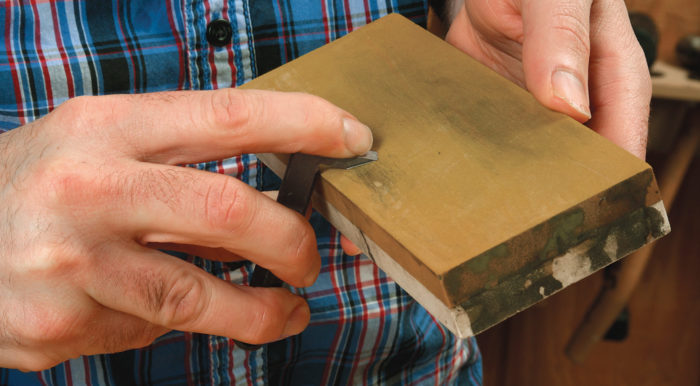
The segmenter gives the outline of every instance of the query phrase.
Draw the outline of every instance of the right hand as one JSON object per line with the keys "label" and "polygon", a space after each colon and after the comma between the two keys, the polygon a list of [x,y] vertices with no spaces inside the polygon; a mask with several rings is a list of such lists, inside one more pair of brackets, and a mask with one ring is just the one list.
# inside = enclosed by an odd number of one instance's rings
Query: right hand
{"label": "right hand", "polygon": [[365,153],[371,146],[371,132],[350,114],[317,97],[305,94],[228,90],[74,98],[41,119],[0,136],[0,366],[37,371],[81,355],[116,352],[148,345],[157,337],[172,329],[224,336],[249,343],[264,343],[302,332],[309,320],[309,308],[303,299],[282,288],[251,288],[227,283],[186,262],[154,249],[165,246],[223,260],[248,259],[271,270],[276,276],[296,287],[310,286],[321,268],[313,230],[302,216],[282,206],[233,177],[176,166],[256,152],[302,152],[334,157],[349,157]]}

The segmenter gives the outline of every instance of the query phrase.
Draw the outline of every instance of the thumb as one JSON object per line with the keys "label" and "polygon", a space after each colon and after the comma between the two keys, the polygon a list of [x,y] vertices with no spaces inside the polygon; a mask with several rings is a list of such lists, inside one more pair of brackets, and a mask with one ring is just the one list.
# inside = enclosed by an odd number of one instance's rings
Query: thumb
{"label": "thumb", "polygon": [[568,0],[524,0],[522,13],[524,34],[523,39],[523,67],[527,89],[544,105],[554,110],[564,113],[581,122],[585,122],[591,118],[588,89],[588,68],[590,48],[589,32],[591,0],[584,1]]}

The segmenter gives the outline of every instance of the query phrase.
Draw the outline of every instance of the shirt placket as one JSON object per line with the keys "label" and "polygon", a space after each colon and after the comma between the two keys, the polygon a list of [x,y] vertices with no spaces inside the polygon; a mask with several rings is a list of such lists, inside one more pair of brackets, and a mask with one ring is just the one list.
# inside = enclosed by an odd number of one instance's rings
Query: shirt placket
{"label": "shirt placket", "polygon": [[[252,28],[248,10],[248,2],[244,0],[214,0],[206,1],[184,0],[185,35],[190,89],[197,90],[210,90],[241,85],[255,76],[252,48]],[[258,384],[261,380],[264,361],[261,350],[247,352],[237,348],[231,339],[218,336],[208,336],[208,343],[199,348],[208,359],[208,369],[199,369],[204,378],[200,381],[210,384]],[[233,164],[248,163],[246,156],[219,162],[216,171],[223,172],[228,161]],[[227,279],[234,281],[240,281],[232,277]]]}
{"label": "shirt placket", "polygon": [[[192,89],[214,89],[239,86],[255,77],[254,55],[252,47],[252,27],[250,18],[248,0],[234,0],[230,1],[220,0],[203,1],[185,0],[186,43],[188,52],[189,80]],[[221,32],[226,26],[230,26],[231,34],[230,40],[222,44],[212,44],[211,33]],[[209,40],[207,34],[208,29],[210,33]]]}

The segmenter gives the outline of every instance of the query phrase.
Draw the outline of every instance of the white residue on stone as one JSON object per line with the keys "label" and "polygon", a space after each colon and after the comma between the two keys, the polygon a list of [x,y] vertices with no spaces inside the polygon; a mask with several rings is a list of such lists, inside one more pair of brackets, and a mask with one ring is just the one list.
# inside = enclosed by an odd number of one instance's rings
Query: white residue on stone
{"label": "white residue on stone", "polygon": [[591,273],[591,261],[587,254],[589,243],[584,243],[570,249],[562,256],[553,259],[552,264],[552,276],[561,283],[563,287],[567,287]]}

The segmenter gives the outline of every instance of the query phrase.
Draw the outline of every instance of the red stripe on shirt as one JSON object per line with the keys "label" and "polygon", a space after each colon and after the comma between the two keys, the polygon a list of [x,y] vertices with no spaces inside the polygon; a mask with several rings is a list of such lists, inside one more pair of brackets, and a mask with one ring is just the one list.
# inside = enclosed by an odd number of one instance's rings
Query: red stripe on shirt
{"label": "red stripe on shirt", "polygon": [[321,1],[323,18],[323,23],[325,38],[325,44],[328,44],[331,40],[330,38],[329,21],[327,10],[326,2],[327,1],[323,0]]}
{"label": "red stripe on shirt", "polygon": [[[360,352],[362,352],[364,342],[368,326],[369,315],[363,289],[365,285],[356,285],[356,287],[359,297],[362,310],[361,316],[362,318],[362,323],[359,340],[356,347],[358,347]],[[358,258],[354,259],[355,282],[361,283],[361,279],[360,268],[362,264],[362,260]],[[355,373],[361,360],[361,354],[358,359],[353,362],[352,368],[348,379],[353,379]]]}
{"label": "red stripe on shirt", "polygon": [[38,372],[38,377],[40,382],[42,386],[47,386],[47,384],[45,380],[44,379],[44,372],[40,372],[39,374]]}
{"label": "red stripe on shirt", "polygon": [[23,102],[21,98],[22,92],[20,85],[19,77],[14,56],[11,50],[12,46],[12,40],[10,39],[11,33],[12,19],[11,15],[13,10],[6,11],[4,35],[5,33],[5,46],[7,50],[7,56],[11,70],[15,97],[17,108],[17,114],[20,124],[21,125],[25,124],[26,120],[24,115]]}
{"label": "red stripe on shirt", "polygon": [[372,21],[369,3],[368,0],[363,0],[364,7],[365,11],[365,21],[368,25]]}
{"label": "red stripe on shirt", "polygon": [[[384,333],[385,310],[383,302],[383,295],[384,293],[381,288],[382,282],[380,280],[380,276],[378,268],[374,263],[373,265],[373,272],[375,293],[376,293],[379,312],[379,320],[380,324],[377,330],[378,334],[377,338],[371,352],[372,352],[369,363],[376,363],[378,360],[378,354],[379,346],[381,341],[380,336]],[[364,379],[369,379],[369,371],[372,366],[367,366],[365,373]]]}
{"label": "red stripe on shirt", "polygon": [[65,361],[64,363],[64,367],[66,383],[68,386],[72,386],[72,374],[71,370],[70,361]]}
{"label": "red stripe on shirt", "polygon": [[40,36],[40,21],[37,4],[32,4],[32,9],[34,16],[35,20],[34,37],[36,50],[41,64],[41,67],[44,80],[44,87],[46,94],[48,107],[49,111],[53,110],[53,94],[51,85],[51,81],[43,51],[41,47]]}
{"label": "red stripe on shirt", "polygon": [[89,361],[87,356],[83,356],[83,367],[84,369],[86,386],[91,386],[91,381],[90,366]]}
{"label": "red stripe on shirt", "polygon": [[[246,351],[245,358],[243,362],[245,370],[245,374],[246,380],[248,385],[252,385],[253,383],[251,375],[250,362],[250,356],[253,351]],[[249,277],[248,272],[245,265],[239,268],[242,274],[242,283],[249,283]],[[234,380],[233,376],[231,379]]]}
{"label": "red stripe on shirt", "polygon": [[345,15],[346,27],[349,31],[352,31],[353,27],[352,18],[351,12],[348,0],[344,0],[344,11]]}
{"label": "red stripe on shirt", "polygon": [[[236,83],[237,75],[237,69],[234,63],[234,57],[233,44],[228,44],[226,47],[228,60],[227,61],[229,68],[231,72],[231,83],[226,87],[235,87]],[[223,1],[223,6],[222,15],[228,15],[228,1]],[[233,31],[234,35],[236,35],[238,31]]]}
{"label": "red stripe on shirt", "polygon": [[[335,323],[338,327],[333,339],[329,353],[339,353],[338,347],[340,339],[346,319],[343,305],[345,304],[342,298],[341,291],[343,291],[340,287],[336,278],[336,274],[342,271],[337,269],[336,268],[335,260],[332,253],[329,262],[330,277],[337,302],[339,306],[338,309],[339,316]],[[337,249],[336,240],[336,229],[332,227],[330,234],[330,243],[329,248],[331,251]],[[322,378],[321,384],[330,384],[329,379],[331,366],[326,366]]]}
{"label": "red stripe on shirt", "polygon": [[[442,343],[440,347],[445,347],[446,341],[446,335],[441,324],[436,320],[432,314],[428,313],[428,314],[435,324],[436,328],[441,332]],[[440,363],[443,354],[441,349],[440,354],[436,355],[435,362],[435,368],[440,370],[442,370]],[[434,378],[436,386],[439,386],[438,383],[440,376]],[[453,358],[454,360],[454,355]]]}

